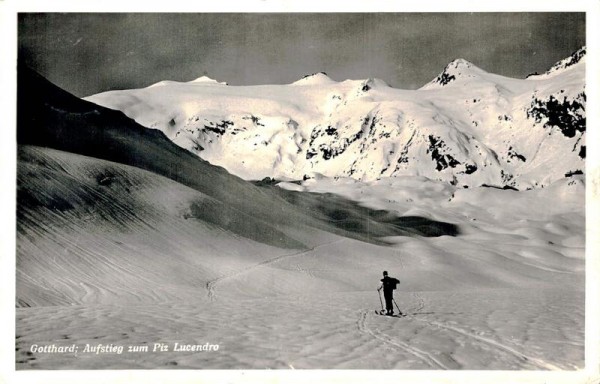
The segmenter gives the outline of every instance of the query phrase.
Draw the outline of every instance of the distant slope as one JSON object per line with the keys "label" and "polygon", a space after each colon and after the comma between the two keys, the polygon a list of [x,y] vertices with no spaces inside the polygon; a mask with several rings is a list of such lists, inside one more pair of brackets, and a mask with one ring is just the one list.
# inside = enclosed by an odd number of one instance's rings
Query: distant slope
{"label": "distant slope", "polygon": [[310,75],[289,85],[227,86],[210,81],[164,82],[143,89],[112,91],[88,97],[90,101],[121,111],[144,126],[161,130],[175,143],[245,179],[258,180],[268,176],[280,179],[299,179],[319,173],[332,177],[352,177],[361,181],[390,176],[416,175],[468,186],[487,184],[522,189],[546,186],[573,171],[585,171],[585,48],[553,67],[547,74],[523,79],[513,79],[489,73],[464,59],[454,60],[430,83],[415,91],[393,89],[379,79],[336,82],[323,73]]}

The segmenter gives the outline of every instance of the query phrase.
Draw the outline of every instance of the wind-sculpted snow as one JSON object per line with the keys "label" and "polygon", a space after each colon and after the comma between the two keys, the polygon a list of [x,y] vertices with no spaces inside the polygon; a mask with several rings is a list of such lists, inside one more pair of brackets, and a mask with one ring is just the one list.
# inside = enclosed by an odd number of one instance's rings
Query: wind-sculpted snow
{"label": "wind-sculpted snow", "polygon": [[[315,170],[300,183],[265,179],[254,184],[240,179],[172,143],[161,131],[143,128],[120,113],[72,97],[28,70],[19,68],[15,361],[17,369],[295,369],[422,369],[577,370],[584,365],[585,233],[585,175],[580,163],[569,163],[558,181],[529,191],[502,190],[503,184],[464,188],[465,177],[475,177],[502,163],[503,154],[483,146],[484,138],[448,128],[463,125],[454,115],[438,107],[433,120],[405,110],[411,102],[365,105],[364,98],[393,91],[374,81],[347,84],[349,93],[342,95],[336,83],[326,93],[327,103],[300,108],[292,96],[284,103],[266,100],[248,104],[243,115],[219,116],[218,108],[228,105],[217,94],[231,87],[206,81],[194,82],[194,88],[211,88],[217,97],[188,104],[192,110],[207,101],[216,103],[211,120],[198,117],[196,139],[208,154],[230,137],[255,137],[257,148],[281,148],[277,154],[292,171],[298,158],[317,167],[355,156],[356,163],[344,171],[353,177],[323,177]],[[384,268],[402,281],[394,296],[407,317],[391,318],[375,315],[380,306],[376,288]],[[527,141],[505,144],[512,164],[531,163],[546,166],[542,154],[566,136],[559,132],[532,149]],[[364,165],[373,162],[371,146],[389,145],[381,158],[388,168],[377,180],[361,180]],[[453,172],[449,182],[399,172],[419,159],[438,173]],[[341,118],[334,106],[346,102],[357,112],[341,124],[312,124],[324,113]],[[320,148],[335,148],[361,131],[363,135],[327,161]],[[185,115],[170,112],[163,123],[177,133]],[[80,346],[78,353],[42,353],[35,348]],[[314,130],[316,154],[311,164],[303,153]],[[515,112],[494,117],[504,129],[516,119]],[[323,85],[294,85],[297,94],[311,94]],[[201,351],[181,350],[180,345],[219,347]],[[264,157],[240,159],[260,169]],[[403,129],[387,130],[390,119],[402,122]],[[501,168],[501,180],[519,179]],[[273,115],[255,111],[256,107],[272,108]],[[478,154],[468,157],[455,143]],[[124,352],[98,352],[111,346]],[[248,97],[272,88],[255,88]],[[525,94],[522,101],[531,104],[531,95]],[[423,112],[431,105],[419,100]],[[458,86],[459,79],[443,88]],[[148,90],[173,86],[166,83]],[[436,165],[449,165],[437,172]]]}
{"label": "wind-sculpted snow", "polygon": [[[24,68],[20,71],[20,93],[18,139],[20,148],[18,162],[17,226],[19,235],[19,272],[25,276],[17,285],[24,284],[17,299],[20,306],[80,302],[86,298],[68,284],[66,290],[44,284],[43,290],[38,284],[42,277],[30,271],[24,260],[43,258],[45,253],[56,253],[55,245],[68,248],[75,247],[92,259],[102,253],[96,247],[114,248],[112,241],[105,245],[102,233],[141,233],[151,236],[182,230],[183,235],[170,235],[192,251],[204,248],[186,238],[189,229],[200,225],[205,236],[222,231],[232,238],[233,249],[244,249],[243,242],[252,242],[282,251],[311,249],[316,238],[337,235],[383,245],[382,237],[403,235],[414,236],[457,235],[457,225],[416,217],[402,217],[398,214],[376,211],[337,199],[308,198],[290,199],[285,196],[293,193],[278,189],[259,188],[205,162],[173,144],[158,131],[146,130],[121,114],[78,99],[62,91],[34,73]],[[69,238],[101,238],[100,243],[86,250]],[[175,201],[159,201],[160,189]],[[341,215],[348,218],[342,227],[339,222]],[[366,225],[373,225],[369,230],[356,230]],[[85,264],[94,265],[98,260],[86,260]],[[45,244],[51,237],[60,239]],[[143,295],[128,289],[133,296]],[[76,263],[73,268],[86,268]],[[170,242],[155,247],[161,249]]]}
{"label": "wind-sculpted snow", "polygon": [[532,76],[527,79],[514,79],[492,74],[463,59],[454,60],[430,83],[415,91],[394,89],[378,79],[335,81],[322,72],[310,75],[289,85],[224,86],[201,82],[180,83],[171,81],[160,87],[108,92],[86,98],[101,105],[120,110],[146,127],[160,129],[176,144],[242,178],[254,180],[270,177],[285,180],[298,180],[318,174],[333,177],[350,177],[360,180],[415,175],[468,187],[487,185],[524,189],[544,187],[561,178],[571,169],[584,169],[585,137],[585,48],[554,66],[547,75]]}

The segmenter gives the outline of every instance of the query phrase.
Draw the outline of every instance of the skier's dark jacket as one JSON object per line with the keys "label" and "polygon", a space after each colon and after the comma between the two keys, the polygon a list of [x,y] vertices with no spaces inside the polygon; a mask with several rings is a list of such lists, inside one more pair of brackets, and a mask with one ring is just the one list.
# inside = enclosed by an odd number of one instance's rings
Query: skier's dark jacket
{"label": "skier's dark jacket", "polygon": [[381,280],[383,287],[384,295],[392,294],[393,290],[395,290],[397,285],[401,282],[397,279],[392,277],[386,276],[385,277],[381,279]]}

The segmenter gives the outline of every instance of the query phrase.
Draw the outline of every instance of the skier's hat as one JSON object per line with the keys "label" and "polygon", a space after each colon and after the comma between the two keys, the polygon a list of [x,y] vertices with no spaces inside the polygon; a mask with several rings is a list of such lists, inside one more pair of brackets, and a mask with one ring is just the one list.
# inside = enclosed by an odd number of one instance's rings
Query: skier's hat
{"label": "skier's hat", "polygon": [[388,275],[388,272],[387,271],[383,271],[383,275],[386,276]]}

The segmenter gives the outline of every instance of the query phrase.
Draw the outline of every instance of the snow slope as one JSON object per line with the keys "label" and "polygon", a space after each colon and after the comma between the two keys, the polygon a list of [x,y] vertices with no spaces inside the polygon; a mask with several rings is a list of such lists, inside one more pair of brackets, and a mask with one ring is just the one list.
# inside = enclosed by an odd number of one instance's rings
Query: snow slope
{"label": "snow slope", "polygon": [[[162,133],[142,128],[119,113],[76,99],[21,67],[19,71],[17,230],[16,369],[183,368],[191,369],[300,368],[571,370],[584,366],[584,177],[578,174],[563,178],[545,188],[521,192],[484,187],[467,189],[420,176],[399,176],[367,182],[348,178],[316,178],[299,183],[248,183],[172,144]],[[376,287],[383,268],[402,281],[395,300],[408,316],[402,319],[382,317],[373,312],[380,307]],[[32,345],[80,346],[77,353],[35,353]],[[85,344],[124,347],[123,354],[84,352]],[[219,345],[219,351],[174,351],[174,344]],[[154,343],[168,346],[168,351],[153,351]],[[148,353],[138,348],[148,344]]]}
{"label": "snow slope", "polygon": [[546,186],[570,173],[585,171],[585,47],[557,64],[545,74],[522,79],[513,79],[489,73],[463,59],[454,60],[433,80],[417,91],[393,89],[379,79],[335,81],[323,73],[310,75],[289,85],[227,86],[212,81],[168,82],[142,89],[113,91],[91,96],[87,100],[122,112],[144,126],[159,129],[178,145],[242,178],[256,180],[266,177],[287,180],[298,180],[320,174],[332,177],[350,177],[360,180],[374,180],[382,177],[415,175],[472,187],[485,184],[525,189]]}
{"label": "snow slope", "polygon": [[[178,368],[286,368],[451,369],[574,369],[583,367],[584,269],[583,207],[578,191],[583,185],[581,179],[537,191],[517,192],[491,189],[454,191],[445,184],[407,177],[366,184],[350,180],[309,182],[303,188],[345,195],[361,195],[363,204],[437,219],[446,218],[460,223],[462,235],[427,238],[415,236],[387,236],[388,245],[370,243],[308,227],[293,233],[309,242],[308,248],[288,249],[263,243],[186,214],[194,201],[208,199],[204,194],[147,171],[54,150],[25,146],[20,151],[21,177],[29,193],[44,196],[51,194],[31,180],[31,172],[47,176],[46,185],[56,186],[57,194],[77,203],[72,194],[94,197],[95,205],[75,204],[74,208],[61,211],[51,205],[21,207],[17,255],[17,369]],[[380,317],[373,312],[380,307],[375,287],[384,267],[402,281],[395,301],[408,316],[402,319]],[[107,354],[82,353],[85,345],[151,346],[156,342],[170,345],[170,352]],[[79,354],[30,354],[31,345],[72,345],[81,345]],[[175,344],[219,344],[219,352],[174,352]],[[390,200],[401,182],[414,201]],[[98,185],[96,174],[113,172],[111,186]],[[509,194],[513,204],[507,207],[505,194]],[[544,209],[550,200],[555,209]],[[531,207],[524,216],[522,207]]]}

